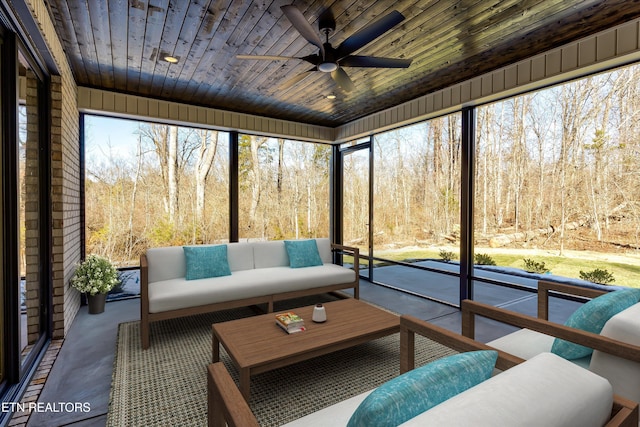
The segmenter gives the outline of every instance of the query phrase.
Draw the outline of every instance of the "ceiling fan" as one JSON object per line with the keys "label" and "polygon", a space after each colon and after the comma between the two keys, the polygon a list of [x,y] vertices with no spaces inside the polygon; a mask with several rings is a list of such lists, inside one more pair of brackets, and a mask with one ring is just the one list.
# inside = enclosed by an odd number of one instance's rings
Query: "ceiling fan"
{"label": "ceiling fan", "polygon": [[237,59],[278,60],[287,60],[294,59],[303,60],[314,65],[312,69],[298,75],[283,84],[281,88],[290,87],[303,79],[311,73],[317,71],[331,74],[332,79],[345,91],[350,92],[354,86],[353,82],[342,67],[388,68],[408,68],[413,60],[381,57],[352,55],[352,53],[363,47],[385,33],[406,18],[401,13],[395,10],[364,27],[343,41],[340,45],[335,48],[329,43],[329,35],[335,30],[336,24],[332,13],[329,9],[322,13],[318,21],[320,32],[324,34],[327,41],[323,41],[298,8],[292,5],[285,5],[280,8],[296,30],[310,43],[319,49],[318,53],[302,57],[273,56],[269,55],[237,55]]}

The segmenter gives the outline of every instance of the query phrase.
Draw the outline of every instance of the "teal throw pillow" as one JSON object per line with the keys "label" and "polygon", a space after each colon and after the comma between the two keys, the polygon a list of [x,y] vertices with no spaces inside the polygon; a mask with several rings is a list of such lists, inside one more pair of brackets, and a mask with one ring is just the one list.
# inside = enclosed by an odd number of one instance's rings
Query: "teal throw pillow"
{"label": "teal throw pillow", "polygon": [[[640,289],[622,289],[604,294],[589,301],[576,310],[565,323],[566,326],[598,334],[601,332],[605,324],[611,317],[637,303],[640,299]],[[550,352],[569,360],[581,358],[590,355],[593,351],[592,349],[584,346],[560,339],[555,339]]]}
{"label": "teal throw pillow", "polygon": [[215,246],[183,246],[184,253],[186,258],[186,280],[192,280],[215,277],[226,276],[231,275],[227,257],[227,245],[217,245]]}
{"label": "teal throw pillow", "polygon": [[313,240],[304,240],[284,241],[285,246],[289,259],[291,268],[298,268],[323,265],[323,263],[319,253],[316,241],[312,239]]}
{"label": "teal throw pillow", "polygon": [[486,350],[463,353],[437,360],[421,367],[408,372],[385,383],[376,389],[359,405],[348,422],[347,427],[395,427],[407,421],[454,396],[486,380],[491,377],[498,355],[496,351]]}

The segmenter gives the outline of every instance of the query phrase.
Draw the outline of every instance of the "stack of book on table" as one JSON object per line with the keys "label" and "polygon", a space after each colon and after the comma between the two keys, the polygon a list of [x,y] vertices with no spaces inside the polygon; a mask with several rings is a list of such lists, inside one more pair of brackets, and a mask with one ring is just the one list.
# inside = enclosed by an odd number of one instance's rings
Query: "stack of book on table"
{"label": "stack of book on table", "polygon": [[276,324],[286,331],[289,334],[305,330],[304,321],[300,316],[291,311],[288,312],[276,314]]}

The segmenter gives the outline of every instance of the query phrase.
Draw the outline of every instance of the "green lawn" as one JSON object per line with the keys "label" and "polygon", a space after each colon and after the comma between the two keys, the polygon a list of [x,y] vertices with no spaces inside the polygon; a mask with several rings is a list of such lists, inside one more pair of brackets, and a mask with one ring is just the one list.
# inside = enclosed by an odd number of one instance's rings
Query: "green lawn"
{"label": "green lawn", "polygon": [[[597,269],[608,270],[614,277],[616,281],[610,284],[633,287],[640,287],[640,265],[629,264],[627,263],[611,262],[595,259],[572,258],[567,256],[541,256],[537,255],[527,257],[538,262],[544,262],[546,267],[552,274],[565,277],[580,278],[580,271],[588,272]],[[493,257],[497,265],[519,268],[524,268],[523,257],[507,254],[496,254]]]}
{"label": "green lawn", "polygon": [[[514,252],[509,250],[503,251],[499,249],[487,249],[481,248],[476,250],[476,253],[486,253],[495,261],[496,265],[524,269],[524,258],[529,258],[539,263],[543,262],[548,270],[555,275],[574,278],[580,278],[580,271],[588,272],[597,269],[604,269],[611,273],[615,279],[614,285],[633,287],[640,287],[640,263],[636,257],[615,256],[616,261],[608,261],[602,258],[604,254],[594,254],[590,257],[589,253],[581,252],[579,257],[573,257],[570,252],[564,256],[553,255],[548,253],[540,254],[534,252],[519,251]],[[401,261],[421,259],[440,259],[440,248],[426,249],[415,249],[384,251],[377,252],[374,256],[397,261]],[[457,254],[457,250],[447,249],[448,250]]]}

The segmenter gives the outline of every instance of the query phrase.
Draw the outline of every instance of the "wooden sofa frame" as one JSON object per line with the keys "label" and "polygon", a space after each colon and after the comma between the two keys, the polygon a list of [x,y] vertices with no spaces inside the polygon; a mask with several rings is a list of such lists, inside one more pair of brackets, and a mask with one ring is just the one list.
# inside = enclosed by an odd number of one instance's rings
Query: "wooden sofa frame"
{"label": "wooden sofa frame", "polygon": [[543,281],[539,281],[538,286],[538,318],[534,317],[471,300],[464,300],[461,305],[462,315],[462,335],[473,339],[475,335],[475,318],[478,316],[498,321],[510,325],[535,331],[572,342],[632,361],[640,363],[640,347],[596,334],[548,321],[549,309],[549,295],[555,293],[589,298],[593,298],[608,292],[604,291],[576,286]]}
{"label": "wooden sofa frame", "polygon": [[267,304],[267,312],[273,312],[274,302],[300,297],[338,291],[353,288],[354,292],[354,298],[359,299],[359,249],[332,243],[331,247],[332,253],[351,255],[353,259],[353,268],[355,272],[355,278],[353,282],[282,293],[229,301],[155,313],[149,312],[149,297],[148,264],[146,254],[142,254],[140,258],[140,290],[141,294],[140,311],[140,320],[141,344],[143,349],[148,349],[150,345],[150,322],[164,320],[223,310],[260,304]]}
{"label": "wooden sofa frame", "polygon": [[[210,365],[207,370],[208,384],[208,427],[259,427],[258,422],[236,384],[221,361]],[[498,351],[498,359],[495,366],[499,369],[507,369],[524,361],[522,359],[493,348],[469,338],[455,333],[412,316],[404,315],[400,319],[400,372],[403,373],[414,368],[415,360],[415,334],[424,336],[440,343],[457,351],[494,350]],[[638,403],[614,395],[611,417],[605,427],[638,427]]]}

